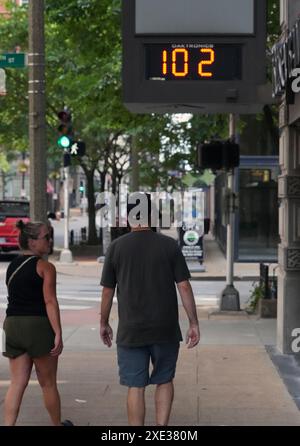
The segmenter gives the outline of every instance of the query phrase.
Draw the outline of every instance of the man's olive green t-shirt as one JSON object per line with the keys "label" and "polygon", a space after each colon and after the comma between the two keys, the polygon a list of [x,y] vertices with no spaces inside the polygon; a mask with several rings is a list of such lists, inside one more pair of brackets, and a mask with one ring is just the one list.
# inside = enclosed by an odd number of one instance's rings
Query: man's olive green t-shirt
{"label": "man's olive green t-shirt", "polygon": [[132,232],[121,237],[112,242],[105,257],[105,261],[102,274],[101,285],[110,288],[117,286],[117,293],[119,322],[116,343],[120,345],[130,347],[149,345],[156,343],[177,342],[182,340],[178,319],[178,304],[175,284],[190,279],[190,274],[183,255],[176,241],[169,237],[154,232],[150,230]]}

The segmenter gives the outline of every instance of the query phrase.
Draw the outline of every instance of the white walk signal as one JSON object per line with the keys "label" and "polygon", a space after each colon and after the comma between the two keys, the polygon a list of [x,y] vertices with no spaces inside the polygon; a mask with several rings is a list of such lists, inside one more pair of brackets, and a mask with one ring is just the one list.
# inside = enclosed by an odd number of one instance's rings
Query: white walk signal
{"label": "white walk signal", "polygon": [[71,146],[70,154],[73,155],[77,155],[78,151],[79,147],[78,149],[78,145],[79,144],[75,143]]}

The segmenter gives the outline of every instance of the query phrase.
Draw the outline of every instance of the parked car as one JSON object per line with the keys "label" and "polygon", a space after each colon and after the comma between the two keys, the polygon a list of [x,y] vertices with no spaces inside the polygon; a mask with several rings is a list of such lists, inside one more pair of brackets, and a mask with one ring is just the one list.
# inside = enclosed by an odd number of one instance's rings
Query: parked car
{"label": "parked car", "polygon": [[[30,217],[29,202],[25,200],[0,200],[0,251],[5,252],[14,251],[19,249],[18,239],[19,231],[16,227],[16,223],[21,219],[26,223],[30,221]],[[50,231],[52,238],[50,254],[52,254],[53,250],[53,241],[54,233],[53,228],[50,222],[48,221]]]}

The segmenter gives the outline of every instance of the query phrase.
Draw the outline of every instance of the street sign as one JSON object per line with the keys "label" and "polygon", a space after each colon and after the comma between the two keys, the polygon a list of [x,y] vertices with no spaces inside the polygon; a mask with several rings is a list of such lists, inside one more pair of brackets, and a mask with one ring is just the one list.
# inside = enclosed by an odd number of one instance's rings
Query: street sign
{"label": "street sign", "polygon": [[3,53],[5,54],[0,54],[0,68],[24,68],[27,63],[27,58],[25,53]]}
{"label": "street sign", "polygon": [[2,96],[6,95],[6,74],[4,69],[0,69],[0,95]]}

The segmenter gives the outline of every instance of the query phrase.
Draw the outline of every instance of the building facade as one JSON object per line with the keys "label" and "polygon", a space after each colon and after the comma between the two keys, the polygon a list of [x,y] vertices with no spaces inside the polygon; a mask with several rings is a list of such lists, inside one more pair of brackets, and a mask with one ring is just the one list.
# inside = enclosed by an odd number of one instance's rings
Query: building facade
{"label": "building facade", "polygon": [[280,242],[278,252],[279,265],[278,282],[278,308],[277,331],[277,347],[283,353],[295,353],[295,339],[300,326],[300,190],[300,68],[300,0],[280,0],[280,15],[282,35],[273,49],[273,91],[275,96],[279,97],[281,102],[279,116],[280,138],[280,154],[279,161],[281,172],[279,179],[279,224]]}

